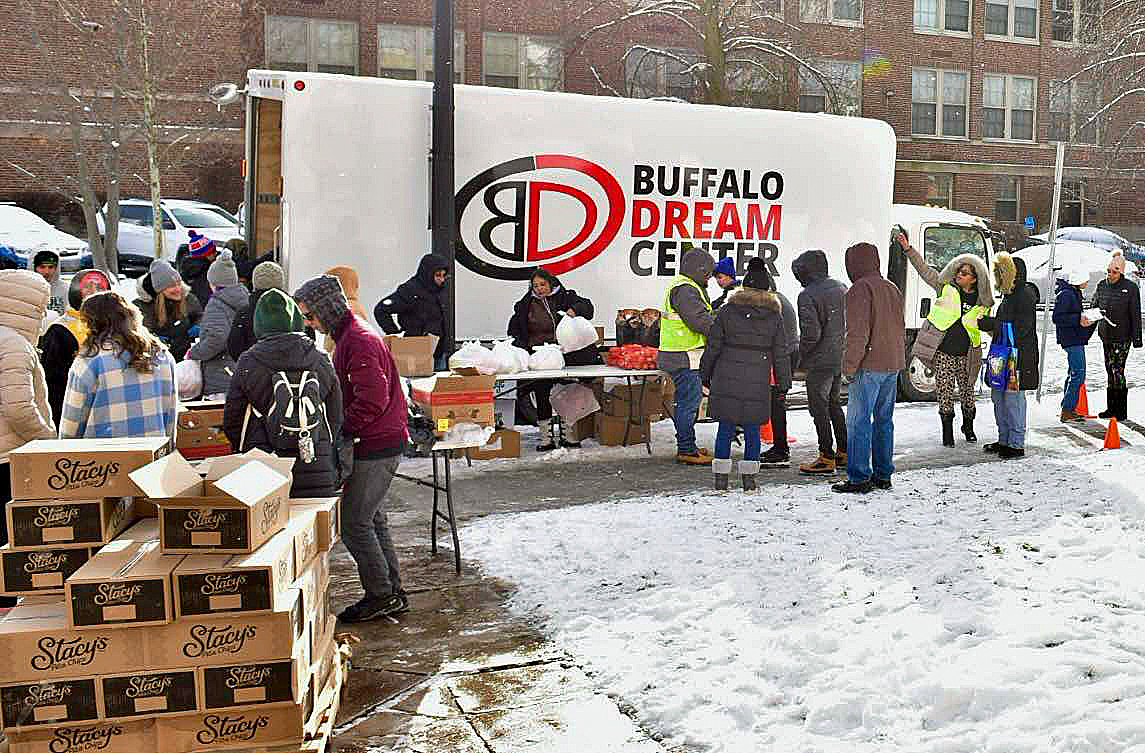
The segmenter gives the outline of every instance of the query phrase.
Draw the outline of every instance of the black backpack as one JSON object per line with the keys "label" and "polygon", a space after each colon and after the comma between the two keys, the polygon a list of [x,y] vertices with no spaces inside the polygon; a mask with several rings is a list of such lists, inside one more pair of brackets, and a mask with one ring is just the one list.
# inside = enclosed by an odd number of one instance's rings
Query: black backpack
{"label": "black backpack", "polygon": [[316,460],[315,448],[325,441],[333,448],[334,441],[321,393],[321,384],[313,371],[277,371],[272,378],[272,403],[265,413],[261,413],[249,403],[244,418],[239,450],[245,452],[248,425],[252,414],[263,421],[268,441],[277,454],[282,453],[298,456],[301,463],[308,464]]}

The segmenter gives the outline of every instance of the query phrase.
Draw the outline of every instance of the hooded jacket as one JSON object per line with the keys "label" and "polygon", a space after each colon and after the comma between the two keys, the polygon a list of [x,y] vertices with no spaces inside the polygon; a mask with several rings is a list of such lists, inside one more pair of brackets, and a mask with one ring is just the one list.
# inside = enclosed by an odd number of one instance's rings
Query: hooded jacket
{"label": "hooded jacket", "polygon": [[784,294],[778,291],[774,279],[768,270],[766,261],[760,257],[753,257],[748,264],[748,274],[761,277],[764,281],[764,290],[775,294],[780,303],[785,346],[785,354],[791,356],[793,371],[798,363],[799,349],[799,325],[797,313],[790,301]]}
{"label": "hooded jacket", "polygon": [[[781,318],[781,304],[776,294],[753,288],[746,287],[735,292],[715,316],[700,364],[701,382],[710,389],[708,415],[713,419],[742,426],[767,424],[771,418],[771,390],[786,394],[791,385],[791,358],[787,357],[787,343]],[[776,385],[772,387],[769,381],[774,367]]]}
{"label": "hooded jacket", "polygon": [[1106,318],[1098,322],[1098,332],[1101,339],[1106,343],[1130,342],[1137,348],[1142,347],[1140,291],[1137,284],[1123,275],[1118,283],[1109,283],[1107,279],[1100,280],[1095,290],[1094,302]]}
{"label": "hooded jacket", "polygon": [[208,256],[195,257],[188,253],[178,261],[178,271],[202,305],[206,306],[212,296],[211,287],[207,279],[207,275],[212,259]]}
{"label": "hooded jacket", "polygon": [[55,438],[56,430],[52,421],[44,372],[38,360],[35,347],[42,320],[51,295],[50,286],[39,274],[25,270],[0,270],[0,462],[7,462],[8,452],[32,440]]}
{"label": "hooded jacket", "polygon": [[[940,296],[948,285],[953,286],[955,273],[963,264],[970,264],[974,267],[977,280],[977,294],[975,305],[980,306],[988,313],[995,303],[989,270],[982,258],[974,254],[961,254],[952,259],[939,271],[927,264],[921,253],[910,245],[906,252],[907,257],[924,282]],[[952,328],[963,325],[956,323],[944,332],[926,320],[916,337],[910,354],[927,364],[932,364],[935,353],[941,348],[946,352],[951,349],[946,337],[957,337],[959,333]],[[961,336],[966,348],[968,381],[973,384],[980,371],[982,355],[981,345],[975,347],[964,332]],[[957,290],[960,300],[964,297],[961,291]]]}
{"label": "hooded jacket", "polygon": [[[580,296],[573,290],[564,288],[556,277],[544,270],[536,270],[532,276],[540,275],[548,280],[552,291],[548,297],[539,298],[532,292],[531,283],[528,291],[514,306],[514,310],[507,327],[507,334],[512,338],[514,346],[526,349],[530,348],[530,341],[539,339],[529,321],[530,309],[537,306],[543,316],[549,317],[554,332],[557,325],[571,308],[578,316],[591,320],[594,314],[594,307],[591,300]],[[601,364],[599,353],[594,344],[580,350],[565,354],[565,361],[568,366]],[[556,343],[555,336],[549,340],[546,326],[544,341]]]}
{"label": "hooded jacket", "polygon": [[1064,348],[1087,345],[1098,325],[1094,323],[1087,327],[1081,326],[1080,319],[1083,309],[1082,297],[1080,288],[1070,284],[1067,280],[1059,278],[1056,282],[1055,290],[1056,294],[1052,318],[1055,325],[1057,342]]}
{"label": "hooded jacket", "polygon": [[237,284],[220,289],[208,302],[200,321],[200,337],[187,352],[184,358],[200,361],[203,375],[203,395],[212,395],[227,392],[235,364],[227,349],[228,337],[238,313],[248,303],[248,292],[243,285]]}
{"label": "hooded jacket", "polygon": [[[422,336],[433,334],[441,338],[434,354],[436,359],[446,354],[446,286],[437,286],[433,278],[438,270],[448,270],[448,264],[443,258],[434,254],[427,254],[420,260],[417,273],[376,305],[374,311],[375,318],[386,334],[404,332],[406,336]],[[393,323],[396,314],[398,323]]]}
{"label": "hooded jacket", "polygon": [[903,297],[897,286],[880,275],[878,249],[870,243],[860,243],[846,249],[845,266],[852,284],[845,296],[846,334],[841,372],[850,378],[860,371],[887,373],[896,373],[905,368],[905,326],[903,310]]}
{"label": "hooded jacket", "polygon": [[343,416],[342,431],[354,439],[354,458],[369,459],[394,456],[401,452],[407,440],[408,409],[400,377],[393,358],[381,337],[371,331],[366,323],[347,310],[338,324],[332,330],[336,344],[333,363],[342,390]]}
{"label": "hooded jacket", "polygon": [[144,327],[165,344],[176,361],[182,360],[199,332],[198,326],[203,314],[203,310],[197,298],[187,285],[183,283],[186,315],[177,321],[172,321],[170,317],[161,329],[158,324],[157,306],[168,305],[166,299],[155,292],[149,274],[140,277],[137,283],[137,298],[134,303],[141,313]]}
{"label": "hooded jacket", "polygon": [[1036,390],[1039,383],[1039,355],[1036,328],[1036,312],[1037,292],[1033,285],[1028,283],[1025,263],[1021,258],[1002,252],[994,256],[994,280],[996,290],[1004,295],[993,316],[982,317],[979,321],[979,329],[991,333],[992,343],[1001,343],[1005,323],[1012,323],[1015,345],[1018,351],[1019,390]]}
{"label": "hooded jacket", "polygon": [[[688,285],[679,285],[671,290],[669,301],[674,311],[678,314],[689,329],[706,337],[709,333],[714,322],[715,314],[710,308],[707,286],[712,274],[714,262],[710,254],[701,249],[693,249],[684,254],[681,260],[680,273],[688,277],[699,286],[700,292]],[[658,354],[658,368],[668,371],[691,368],[687,352],[672,352],[660,350]]]}
{"label": "hooded jacket", "polygon": [[797,297],[799,333],[799,367],[806,371],[840,371],[846,330],[845,311],[845,297],[848,287],[841,282],[828,277],[828,263],[825,253],[820,250],[809,250],[798,256],[792,263],[792,273],[804,288]]}
{"label": "hooded jacket", "polygon": [[59,315],[63,315],[67,309],[69,284],[61,279],[60,270],[57,256],[57,263],[53,272],[52,279],[48,281],[50,288],[50,297],[48,306],[48,310],[54,312]]}
{"label": "hooded jacket", "polygon": [[266,290],[258,290],[250,293],[247,306],[237,313],[227,338],[227,351],[231,358],[237,362],[243,353],[259,341],[254,332],[253,321],[254,311],[259,299]]}

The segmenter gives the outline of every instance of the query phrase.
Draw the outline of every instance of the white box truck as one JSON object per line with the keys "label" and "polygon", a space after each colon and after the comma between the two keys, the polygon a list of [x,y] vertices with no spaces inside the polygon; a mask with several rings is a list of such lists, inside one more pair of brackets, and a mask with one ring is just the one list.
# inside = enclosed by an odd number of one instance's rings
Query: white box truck
{"label": "white box truck", "polygon": [[[845,281],[844,250],[863,240],[881,248],[884,267],[907,293],[908,328],[918,329],[921,300],[933,297],[902,258],[889,255],[896,141],[891,127],[879,120],[459,85],[455,90],[455,209],[458,225],[456,293],[458,340],[503,338],[514,302],[527,290],[529,270],[541,265],[595,303],[595,322],[611,334],[617,309],[661,307],[667,282],[676,274],[685,242],[734,259],[741,275],[750,256],[764,257],[781,290],[793,300],[800,290],[789,263],[805,249],[824,249],[833,275]],[[361,280],[360,300],[368,310],[412,275],[421,256],[429,251],[431,84],[342,75],[252,70],[248,73],[246,125],[246,235],[254,253],[276,252],[292,287],[339,264],[356,268]],[[966,222],[920,212],[898,220],[914,237],[942,240],[924,227]],[[903,374],[908,397],[919,398],[927,388],[924,370],[912,382],[909,370]],[[967,227],[987,254],[989,242],[976,225]]]}

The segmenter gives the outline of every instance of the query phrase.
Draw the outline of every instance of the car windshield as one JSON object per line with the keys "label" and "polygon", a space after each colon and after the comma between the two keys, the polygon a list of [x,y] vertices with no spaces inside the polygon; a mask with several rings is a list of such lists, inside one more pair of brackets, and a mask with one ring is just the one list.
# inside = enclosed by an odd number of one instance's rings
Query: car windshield
{"label": "car windshield", "polygon": [[234,226],[234,222],[214,211],[204,208],[172,208],[168,210],[173,214],[180,224],[189,228],[224,228]]}
{"label": "car windshield", "polygon": [[962,254],[974,254],[984,259],[986,258],[986,248],[984,234],[976,228],[965,226],[937,226],[924,229],[924,255],[927,262],[940,270],[953,259]]}
{"label": "car windshield", "polygon": [[227,219],[229,223],[237,225],[239,223],[237,218],[223,208],[211,205],[206,205],[200,208],[220,215]]}

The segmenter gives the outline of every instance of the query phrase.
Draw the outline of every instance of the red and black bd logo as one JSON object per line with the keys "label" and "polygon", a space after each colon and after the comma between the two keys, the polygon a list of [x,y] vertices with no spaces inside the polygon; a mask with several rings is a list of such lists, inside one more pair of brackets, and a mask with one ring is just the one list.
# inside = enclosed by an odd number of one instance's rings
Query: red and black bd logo
{"label": "red and black bd logo", "polygon": [[617,236],[625,217],[625,197],[619,182],[603,167],[578,157],[559,155],[539,155],[509,160],[477,174],[460,189],[455,201],[458,236],[457,260],[470,270],[485,277],[504,280],[527,280],[532,268],[539,266],[557,275],[579,268],[601,254]]}

